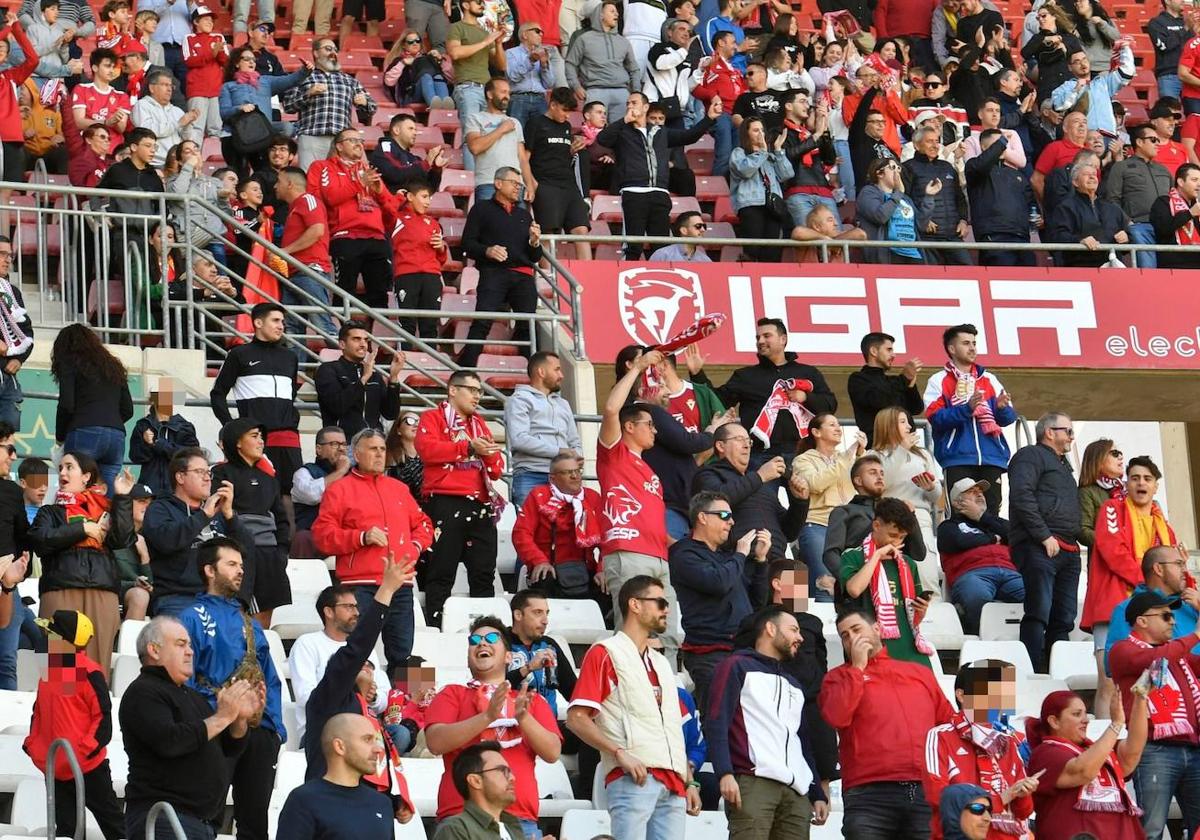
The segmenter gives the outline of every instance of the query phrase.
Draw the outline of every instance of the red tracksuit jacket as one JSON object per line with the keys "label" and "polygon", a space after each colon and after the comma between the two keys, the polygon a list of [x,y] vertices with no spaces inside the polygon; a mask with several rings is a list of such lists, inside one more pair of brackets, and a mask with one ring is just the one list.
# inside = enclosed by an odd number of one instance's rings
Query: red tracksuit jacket
{"label": "red tracksuit jacket", "polygon": [[368,166],[365,160],[353,163],[335,157],[313,162],[307,172],[307,190],[325,203],[329,221],[330,239],[385,239],[385,228],[380,203],[387,187],[382,187],[379,196],[372,195],[364,184],[360,173],[365,172]]}
{"label": "red tracksuit jacket", "polygon": [[[218,97],[223,81],[223,66],[228,58],[229,49],[223,35],[214,33],[195,33],[188,35],[182,47],[183,56],[188,70],[186,81],[186,92],[188,97]],[[220,50],[214,53],[213,43],[220,45]]]}
{"label": "red tracksuit jacket", "polygon": [[393,250],[393,276],[398,277],[410,274],[441,274],[442,266],[448,261],[449,251],[445,244],[439,250],[430,245],[430,238],[435,230],[441,230],[440,223],[433,216],[419,214],[412,207],[411,203],[404,202],[400,197],[384,192],[379,198],[385,224],[389,234]]}

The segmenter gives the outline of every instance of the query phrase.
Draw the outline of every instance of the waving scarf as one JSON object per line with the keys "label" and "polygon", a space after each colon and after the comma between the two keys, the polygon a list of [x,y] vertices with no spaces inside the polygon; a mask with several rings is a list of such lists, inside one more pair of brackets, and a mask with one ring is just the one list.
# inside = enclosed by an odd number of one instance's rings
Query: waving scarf
{"label": "waving scarf", "polygon": [[[977,388],[978,379],[976,373],[978,368],[973,365],[970,373],[962,373],[952,362],[948,361],[944,367],[954,379],[947,378],[947,382],[955,382],[954,391],[949,395],[949,400],[952,405],[960,405],[968,403]],[[987,435],[998,437],[1002,435],[1002,431],[996,420],[989,401],[985,397],[973,411],[974,418],[979,422],[981,430]]]}
{"label": "waving scarf", "polygon": [[[478,437],[492,438],[489,428],[483,418],[477,413],[464,417],[445,400],[439,406],[452,441],[472,440]],[[488,493],[494,519],[498,520],[507,504],[506,500],[496,490],[486,465],[481,458],[474,458],[460,463],[463,468],[478,468],[482,474],[485,487]]]}
{"label": "waving scarf", "polygon": [[[105,494],[89,490],[79,493],[75,493],[59,490],[55,498],[55,503],[65,508],[67,522],[88,522],[103,523],[107,522],[111,502]],[[75,547],[104,550],[103,541],[86,536]]]}
{"label": "waving scarf", "polygon": [[[1157,740],[1195,734],[1195,725],[1189,717],[1188,708],[1174,666],[1178,667],[1178,673],[1182,675],[1192,699],[1192,708],[1200,713],[1200,684],[1185,655],[1174,662],[1163,659],[1156,660],[1151,666],[1150,676],[1152,688],[1147,694],[1150,722],[1153,727],[1151,738]],[[1132,633],[1128,638],[1137,648],[1150,649],[1154,646]]]}
{"label": "waving scarf", "polygon": [[[698,318],[696,322],[662,344],[649,348],[651,350],[656,350],[666,355],[698,342],[713,333],[724,323],[726,316],[720,312]],[[652,365],[645,370],[640,387],[641,399],[658,405],[663,382]]]}
{"label": "waving scarf", "polygon": [[[930,657],[937,653],[921,632],[915,614],[914,600],[916,596],[914,581],[907,563],[902,557],[898,560],[886,559],[877,565],[870,585],[874,609],[881,628],[882,639],[898,639],[901,635],[895,604],[884,566],[888,562],[895,562],[900,593],[903,599],[909,624],[912,629],[916,650]],[[872,536],[868,534],[862,545],[865,563],[873,555],[876,549]]]}
{"label": "waving scarf", "polygon": [[792,401],[788,391],[799,390],[810,394],[814,387],[809,379],[781,379],[776,381],[771,393],[755,421],[750,433],[768,446],[780,412],[785,411],[792,416],[801,438],[808,437],[808,425],[815,415],[802,404]]}
{"label": "waving scarf", "polygon": [[[979,785],[998,797],[1009,787],[1019,779],[1010,780],[1006,778],[1000,762],[1013,746],[1019,744],[1019,738],[1011,727],[1004,723],[998,722],[990,727],[972,722],[963,711],[958,711],[951,717],[950,724],[962,740],[973,745],[976,764],[976,777]],[[1028,826],[1026,821],[1016,819],[1007,808],[1002,812],[993,814],[991,828],[1000,833],[1017,837],[1028,837]]]}
{"label": "waving scarf", "polygon": [[[1176,244],[1183,245],[1195,245],[1200,244],[1200,234],[1193,216],[1187,223],[1175,230]],[[1168,202],[1171,215],[1190,212],[1190,204],[1179,192],[1177,188],[1172,187],[1168,193]]]}
{"label": "waving scarf", "polygon": [[552,496],[541,508],[541,512],[552,521],[557,517],[558,511],[569,505],[573,510],[573,516],[575,527],[575,542],[580,548],[589,549],[599,545],[602,537],[597,517],[588,517],[584,502],[584,492],[582,488],[576,496],[570,496],[552,484],[548,484]]}
{"label": "waving scarf", "polygon": [[[1097,777],[1080,788],[1074,808],[1081,811],[1119,813],[1125,813],[1139,818],[1143,812],[1134,804],[1126,791],[1115,751],[1106,758]],[[1043,742],[1063,748],[1078,756],[1094,743],[1089,739],[1085,739],[1082,747],[1054,736],[1047,736]]]}
{"label": "waving scarf", "polygon": [[[510,691],[500,716],[487,727],[492,731],[492,738],[498,742],[504,750],[519,746],[523,739],[515,713],[516,694]],[[486,710],[498,686],[471,679],[465,687],[475,692],[475,705],[478,712]]]}

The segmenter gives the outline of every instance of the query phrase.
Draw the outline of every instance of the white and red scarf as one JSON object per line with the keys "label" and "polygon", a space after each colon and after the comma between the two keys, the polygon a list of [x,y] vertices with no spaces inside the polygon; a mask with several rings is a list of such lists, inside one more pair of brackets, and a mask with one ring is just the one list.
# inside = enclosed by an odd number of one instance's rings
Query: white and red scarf
{"label": "white and red scarf", "polygon": [[[948,361],[945,366],[946,370],[954,379],[947,378],[947,384],[951,381],[955,383],[953,389],[947,395],[952,405],[967,404],[978,387],[978,367],[973,365],[969,373],[962,373],[952,362]],[[973,415],[979,424],[981,429],[986,435],[1000,437],[1003,431],[996,421],[989,399],[985,397],[973,411]]]}
{"label": "white and red scarf", "polygon": [[[1178,665],[1191,696],[1193,709],[1200,711],[1200,684],[1185,656],[1172,663],[1164,658],[1156,661],[1151,667],[1154,675],[1153,687],[1147,694],[1147,701],[1152,727],[1151,740],[1158,740],[1195,734],[1195,724],[1189,717],[1187,704],[1172,664]],[[1128,638],[1137,648],[1150,649],[1154,646],[1132,633]]]}
{"label": "white and red scarf", "polygon": [[16,357],[26,352],[33,345],[33,338],[25,333],[20,324],[28,318],[27,310],[19,303],[10,280],[6,278],[0,278],[0,336],[7,346],[7,356]]}
{"label": "white and red scarf", "polygon": [[[1096,778],[1081,786],[1074,806],[1076,810],[1092,812],[1126,813],[1139,818],[1142,813],[1141,809],[1133,803],[1126,790],[1115,752],[1107,757]],[[1077,756],[1081,755],[1093,744],[1091,740],[1085,739],[1082,746],[1070,742],[1056,737],[1046,737],[1043,742],[1062,747]]]}
{"label": "white and red scarf", "polygon": [[[488,728],[491,732],[492,739],[497,741],[504,750],[519,746],[523,739],[517,719],[515,708],[516,694],[510,691],[501,714]],[[475,692],[475,706],[478,713],[486,710],[498,686],[471,679],[465,686]]]}
{"label": "white and red scarf", "polygon": [[[483,418],[476,413],[465,418],[446,400],[439,405],[450,437],[453,441],[472,440],[479,437],[492,438],[489,428]],[[475,458],[462,463],[467,465],[476,466],[480,469],[492,508],[493,518],[498,521],[507,503],[505,499],[498,493],[488,472],[487,466],[481,458]]]}
{"label": "white and red scarf", "polygon": [[[1200,244],[1200,232],[1193,217],[1184,225],[1175,230],[1176,244],[1183,245],[1195,245]],[[1168,202],[1170,211],[1173,216],[1185,212],[1190,212],[1190,205],[1177,188],[1171,188],[1168,193]]]}
{"label": "white and red scarf", "polygon": [[[886,559],[877,565],[871,581],[871,595],[876,616],[881,628],[882,639],[898,639],[901,635],[895,603],[884,565],[888,562],[895,562],[900,595],[903,599],[908,621],[913,633],[915,648],[926,656],[934,656],[937,652],[921,633],[915,613],[914,601],[916,594],[914,579],[907,563],[902,556],[899,560]],[[868,534],[862,545],[865,562],[869,560],[876,550],[872,535]]]}
{"label": "white and red scarf", "polygon": [[557,517],[559,511],[568,506],[572,507],[575,527],[575,540],[578,547],[587,550],[600,544],[602,537],[597,517],[588,517],[584,501],[584,492],[582,488],[576,496],[566,494],[551,483],[548,487],[552,496],[540,507],[540,511],[552,521]]}
{"label": "white and red scarf", "polygon": [[[714,332],[724,323],[726,316],[721,312],[700,317],[695,323],[661,344],[647,349],[656,350],[666,355],[677,351],[700,341]],[[660,404],[663,381],[654,366],[650,366],[644,372],[639,388],[641,400],[655,404]]]}
{"label": "white and red scarf", "polygon": [[[962,740],[973,745],[976,762],[977,784],[1000,798],[1005,790],[1011,786],[1004,773],[1001,763],[1018,738],[1011,728],[1005,729],[973,723],[961,709],[952,716],[950,724]],[[1025,838],[1029,831],[1027,821],[1017,819],[1007,807],[1001,812],[993,814],[991,828],[1000,834]]]}
{"label": "white and red scarf", "polygon": [[815,415],[802,404],[791,400],[789,392],[797,389],[811,394],[813,388],[812,381],[804,379],[780,379],[775,382],[771,393],[755,421],[750,433],[768,446],[777,420],[781,410],[791,414],[801,438],[808,437],[808,425]]}
{"label": "white and red scarf", "polygon": [[1112,499],[1124,499],[1126,495],[1126,483],[1123,477],[1112,478],[1105,476],[1098,476],[1096,480],[1097,486],[1106,491]]}

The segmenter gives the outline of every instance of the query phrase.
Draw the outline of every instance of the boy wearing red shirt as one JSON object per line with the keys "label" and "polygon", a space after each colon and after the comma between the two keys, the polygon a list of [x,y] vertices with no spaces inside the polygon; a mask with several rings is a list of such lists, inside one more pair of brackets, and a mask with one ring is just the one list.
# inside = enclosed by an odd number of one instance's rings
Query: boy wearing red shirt
{"label": "boy wearing red shirt", "polygon": [[[441,271],[450,254],[438,220],[428,215],[433,189],[427,181],[415,180],[407,185],[407,203],[401,197],[382,192],[380,198],[385,223],[390,235],[393,252],[393,269],[398,306],[403,309],[440,310],[443,281]],[[398,322],[401,328],[426,340],[437,338],[439,318],[401,317]]]}
{"label": "boy wearing red shirt", "polygon": [[512,772],[517,797],[507,811],[519,820],[528,837],[536,829],[539,809],[535,765],[537,757],[553,764],[561,754],[562,737],[553,712],[541,695],[524,688],[518,693],[512,690],[507,677],[511,656],[507,646],[504,624],[497,618],[485,616],[476,619],[471,625],[468,638],[468,665],[472,678],[466,685],[446,685],[431,702],[425,717],[426,744],[432,753],[443,756],[445,767],[438,793],[437,819],[441,821],[462,811],[463,799],[453,784],[452,764],[463,748],[481,741],[497,740]]}
{"label": "boy wearing red shirt", "polygon": [[72,157],[82,152],[84,147],[81,132],[94,123],[101,123],[107,127],[110,138],[110,154],[124,142],[124,135],[129,126],[129,117],[132,107],[128,94],[115,89],[112,84],[119,72],[118,56],[112,49],[98,48],[92,51],[89,60],[94,81],[77,85],[71,94],[71,118],[63,121],[68,149]]}
{"label": "boy wearing red shirt", "polygon": [[436,535],[425,573],[426,613],[431,625],[440,627],[444,601],[449,597],[459,563],[466,564],[471,597],[490,597],[494,592],[497,545],[496,521],[503,504],[491,484],[503,473],[503,446],[495,442],[485,421],[477,412],[482,389],[477,374],[461,370],[454,372],[448,382],[448,399],[421,415],[414,445],[425,466],[422,490],[425,510],[433,521]]}
{"label": "boy wearing red shirt", "polygon": [[188,111],[197,111],[201,116],[191,124],[189,138],[200,144],[205,136],[219,136],[222,127],[218,99],[223,80],[223,67],[228,60],[229,48],[223,35],[214,32],[214,14],[208,7],[201,5],[196,7],[191,16],[195,32],[187,36],[182,47],[182,54],[188,70],[186,77],[186,89]]}

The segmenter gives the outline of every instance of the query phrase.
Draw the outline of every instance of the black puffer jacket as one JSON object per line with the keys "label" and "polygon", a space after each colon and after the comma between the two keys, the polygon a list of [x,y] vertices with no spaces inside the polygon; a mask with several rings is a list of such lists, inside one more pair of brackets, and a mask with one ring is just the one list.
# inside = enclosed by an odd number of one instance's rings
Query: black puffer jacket
{"label": "black puffer jacket", "polygon": [[[953,165],[939,158],[931,158],[918,152],[914,157],[902,164],[902,177],[906,194],[912,199],[917,208],[917,230],[920,238],[957,238],[956,227],[959,222],[967,219],[968,210],[966,196],[958,182],[957,173]],[[941,180],[942,189],[934,195],[926,194],[926,186],[936,180]],[[927,229],[930,221],[936,223],[936,230],[932,233]]]}
{"label": "black puffer jacket", "polygon": [[803,187],[815,187],[831,189],[824,167],[833,165],[836,161],[836,152],[829,134],[825,133],[816,138],[805,129],[803,138],[793,123],[785,121],[784,126],[787,133],[783,151],[793,166],[794,176],[783,185],[785,194],[790,190]]}
{"label": "black puffer jacket", "polygon": [[120,574],[111,550],[130,547],[135,540],[131,501],[129,495],[118,495],[113,498],[110,510],[110,526],[103,549],[78,545],[87,538],[82,521],[68,521],[66,506],[51,503],[40,508],[28,533],[29,545],[41,560],[43,570],[39,587],[40,593],[72,589],[101,589],[120,593]]}
{"label": "black puffer jacket", "polygon": [[614,192],[625,187],[657,187],[665,190],[668,186],[670,148],[690,145],[700,139],[712,127],[713,121],[706,116],[688,130],[677,130],[664,127],[648,133],[620,119],[611,120],[595,139],[597,144],[612,149],[616,163],[614,167],[612,186]]}

